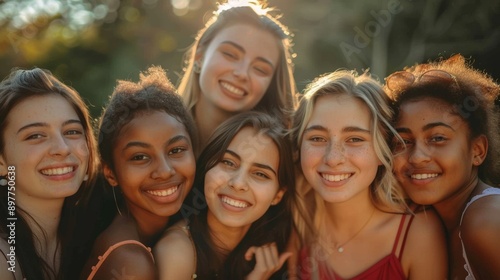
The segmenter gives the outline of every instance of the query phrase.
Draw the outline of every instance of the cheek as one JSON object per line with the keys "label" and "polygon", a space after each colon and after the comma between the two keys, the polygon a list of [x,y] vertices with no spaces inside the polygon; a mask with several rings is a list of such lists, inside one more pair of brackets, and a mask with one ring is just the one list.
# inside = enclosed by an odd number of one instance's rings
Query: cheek
{"label": "cheek", "polygon": [[256,80],[254,87],[257,94],[255,94],[259,97],[259,101],[266,93],[266,92],[270,85],[272,80],[271,78],[264,78],[260,77],[254,80]]}
{"label": "cheek", "polygon": [[216,166],[208,171],[206,174],[205,179],[205,192],[207,195],[220,187],[226,185],[227,182],[229,178],[228,174]]}
{"label": "cheek", "polygon": [[314,147],[304,144],[301,147],[300,153],[301,157],[301,163],[303,170],[309,166],[321,161],[325,154],[325,149],[323,148],[318,147]]}
{"label": "cheek", "polygon": [[84,139],[83,141],[79,141],[75,146],[75,154],[79,157],[83,159],[81,160],[87,161],[89,156],[89,151],[87,143]]}

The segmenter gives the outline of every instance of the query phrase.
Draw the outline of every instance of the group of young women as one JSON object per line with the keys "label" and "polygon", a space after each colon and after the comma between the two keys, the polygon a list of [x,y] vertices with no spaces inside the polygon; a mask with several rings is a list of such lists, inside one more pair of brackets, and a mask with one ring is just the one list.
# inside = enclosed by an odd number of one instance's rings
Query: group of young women
{"label": "group of young women", "polygon": [[494,106],[500,95],[500,87],[488,75],[472,68],[462,56],[416,65],[389,75],[383,85],[367,73],[339,70],[317,77],[298,95],[294,84],[290,31],[279,22],[273,10],[256,1],[230,1],[222,4],[200,32],[186,55],[186,69],[178,88],[174,87],[161,67],[152,67],[140,74],[139,82],[119,81],[94,130],[86,106],[77,92],[43,69],[15,70],[0,83],[0,223],[1,279],[388,279],[493,279],[500,276],[500,194],[500,157],[499,108]]}

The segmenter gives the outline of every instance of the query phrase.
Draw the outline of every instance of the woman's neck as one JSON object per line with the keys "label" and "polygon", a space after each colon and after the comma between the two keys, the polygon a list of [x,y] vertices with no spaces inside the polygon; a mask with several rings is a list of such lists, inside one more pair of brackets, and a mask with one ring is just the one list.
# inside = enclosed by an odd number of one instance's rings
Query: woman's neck
{"label": "woman's neck", "polygon": [[57,238],[57,234],[61,217],[61,213],[64,202],[64,198],[51,200],[45,199],[34,199],[30,197],[18,197],[17,206],[25,211],[24,217],[35,235],[39,238],[46,238],[49,243],[54,242]]}
{"label": "woman's neck", "polygon": [[35,199],[31,197],[18,197],[17,206],[25,212],[20,212],[32,231],[35,241],[34,245],[38,253],[56,273],[59,271],[60,261],[60,254],[61,248],[59,243],[58,232],[61,217],[61,213],[64,202],[64,198],[51,200],[43,199]]}
{"label": "woman's neck", "polygon": [[209,210],[207,214],[207,220],[208,230],[210,234],[212,241],[216,247],[221,249],[221,254],[225,254],[232,251],[241,241],[244,237],[248,231],[251,225],[249,225],[242,227],[229,227],[223,224],[212,215]]}
{"label": "woman's neck", "polygon": [[487,186],[478,179],[477,175],[471,177],[470,181],[463,185],[458,191],[448,198],[443,201],[433,205],[436,210],[441,218],[446,228],[448,233],[451,233],[459,226],[462,213],[468,201],[474,196],[482,192]]}
{"label": "woman's neck", "polygon": [[194,108],[194,117],[196,125],[198,129],[199,136],[200,150],[202,150],[206,145],[209,138],[216,128],[223,122],[229,118],[234,115],[225,111],[221,110],[217,107],[206,101],[204,98],[200,97],[200,99]]}
{"label": "woman's neck", "polygon": [[375,212],[381,212],[372,203],[368,196],[367,198],[360,198],[340,203],[325,203],[325,218],[324,222],[328,225],[328,227],[338,233],[338,235],[344,235],[348,236],[357,231],[369,219],[371,219]]}

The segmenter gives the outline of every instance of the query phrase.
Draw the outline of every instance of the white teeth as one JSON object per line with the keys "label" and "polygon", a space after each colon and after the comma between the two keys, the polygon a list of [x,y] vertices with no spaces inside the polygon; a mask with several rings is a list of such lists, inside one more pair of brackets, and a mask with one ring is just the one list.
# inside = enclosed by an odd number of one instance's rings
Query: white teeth
{"label": "white teeth", "polygon": [[222,201],[227,204],[232,206],[240,208],[244,208],[249,206],[249,204],[245,203],[245,202],[232,199],[228,197],[224,196],[223,198],[222,196]]}
{"label": "white teeth", "polygon": [[430,174],[412,174],[411,177],[412,179],[416,179],[419,180],[433,178],[438,176],[438,174],[437,173],[434,173]]}
{"label": "white teeth", "polygon": [[52,175],[61,175],[69,173],[73,171],[74,169],[74,167],[65,167],[61,168],[56,168],[40,170],[42,174],[51,176]]}
{"label": "white teeth", "polygon": [[234,94],[239,96],[243,96],[244,95],[244,91],[233,86],[227,83],[223,82],[221,84],[223,88],[224,88]]}
{"label": "white teeth", "polygon": [[325,180],[334,182],[338,182],[346,179],[350,177],[352,175],[350,174],[333,175],[327,174],[322,174],[322,176]]}
{"label": "white teeth", "polygon": [[165,197],[171,195],[177,191],[179,187],[178,186],[164,190],[147,190],[146,192],[152,195],[156,196]]}

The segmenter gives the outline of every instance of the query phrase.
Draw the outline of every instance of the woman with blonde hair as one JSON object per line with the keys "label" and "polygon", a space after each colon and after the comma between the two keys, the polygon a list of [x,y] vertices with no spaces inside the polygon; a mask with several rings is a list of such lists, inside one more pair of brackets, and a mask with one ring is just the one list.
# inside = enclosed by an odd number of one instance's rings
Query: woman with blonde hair
{"label": "woman with blonde hair", "polygon": [[178,90],[194,118],[200,134],[199,151],[205,146],[210,135],[223,121],[236,114],[251,110],[266,112],[279,118],[285,123],[289,123],[289,113],[293,110],[296,103],[296,89],[293,74],[291,32],[279,20],[273,9],[258,1],[229,0],[225,3],[221,3],[206,24],[198,33],[194,42],[185,55],[186,66]]}
{"label": "woman with blonde hair", "polygon": [[299,182],[297,188],[297,201],[294,214],[302,247],[296,272],[300,279],[446,279],[446,248],[443,243],[445,237],[437,216],[431,211],[412,214],[405,202],[404,195],[392,173],[392,153],[389,145],[390,141],[400,141],[390,123],[392,113],[386,96],[380,84],[365,73],[359,76],[353,72],[343,70],[327,74],[317,78],[307,87],[294,116],[292,137],[298,153]]}

